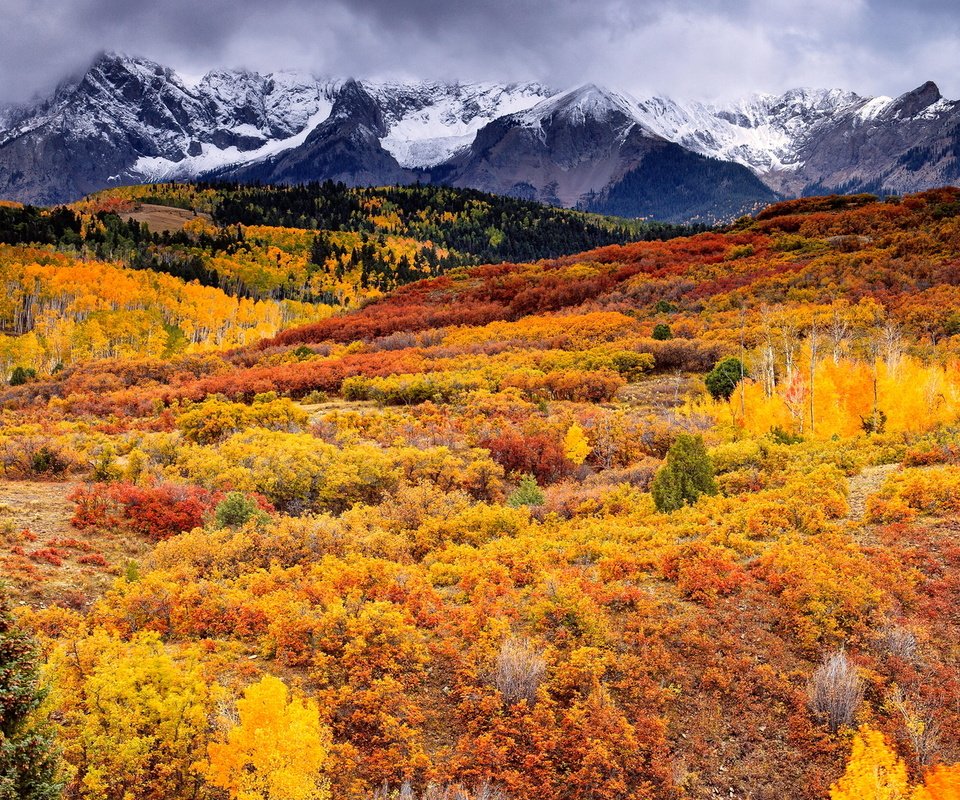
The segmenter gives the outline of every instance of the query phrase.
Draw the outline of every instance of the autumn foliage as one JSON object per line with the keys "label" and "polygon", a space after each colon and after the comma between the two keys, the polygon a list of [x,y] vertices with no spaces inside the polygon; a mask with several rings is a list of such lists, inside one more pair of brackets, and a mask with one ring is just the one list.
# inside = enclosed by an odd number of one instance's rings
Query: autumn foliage
{"label": "autumn foliage", "polygon": [[[60,293],[9,345],[8,365],[25,367],[1,394],[0,464],[12,489],[54,485],[71,494],[72,524],[55,536],[11,503],[0,504],[0,560],[19,586],[41,585],[49,602],[21,606],[19,623],[39,640],[51,689],[48,700],[70,798],[244,798],[647,800],[729,797],[939,800],[956,797],[960,742],[960,669],[957,659],[960,552],[960,190],[946,189],[900,198],[807,198],[775,206],[726,229],[536,261],[460,267],[390,290],[342,288],[362,309],[283,315],[284,300],[268,296],[284,270],[302,283],[312,244],[302,229],[245,228],[250,251],[215,254],[226,276],[256,262],[246,281],[263,280],[263,299],[216,296],[208,331],[187,344],[176,335],[194,312],[178,306],[199,291],[149,275],[129,278],[130,309],[114,285],[76,307],[72,339],[48,324]],[[45,251],[34,271],[20,250],[8,321],[24,314],[28,272],[44,286],[125,269]],[[171,195],[208,213],[230,200],[209,186]],[[406,211],[367,197],[376,226],[410,222]],[[103,347],[90,349],[91,322],[110,305],[147,317],[102,317]],[[335,284],[338,250],[315,286]],[[414,245],[385,237],[377,252]],[[149,291],[179,297],[155,308]],[[49,363],[63,345],[63,369]]]}

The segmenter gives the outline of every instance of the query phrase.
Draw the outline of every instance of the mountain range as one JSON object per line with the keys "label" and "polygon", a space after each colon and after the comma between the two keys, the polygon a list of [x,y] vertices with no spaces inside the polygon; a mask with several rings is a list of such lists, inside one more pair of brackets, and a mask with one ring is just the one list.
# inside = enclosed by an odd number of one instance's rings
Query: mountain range
{"label": "mountain range", "polygon": [[468,187],[597,212],[679,221],[727,219],[783,197],[830,192],[902,193],[960,181],[960,102],[945,100],[932,82],[897,97],[865,97],[843,90],[796,89],[781,95],[756,94],[726,104],[680,101],[665,97],[638,97],[592,84],[564,91],[537,83],[377,82],[320,78],[296,72],[213,71],[193,83],[165,66],[143,59],[110,53],[99,56],[85,72],[62,82],[50,96],[19,106],[0,107],[0,198],[47,204],[65,202],[113,185],[171,180],[215,179],[288,183],[333,179],[351,185],[437,183]]}

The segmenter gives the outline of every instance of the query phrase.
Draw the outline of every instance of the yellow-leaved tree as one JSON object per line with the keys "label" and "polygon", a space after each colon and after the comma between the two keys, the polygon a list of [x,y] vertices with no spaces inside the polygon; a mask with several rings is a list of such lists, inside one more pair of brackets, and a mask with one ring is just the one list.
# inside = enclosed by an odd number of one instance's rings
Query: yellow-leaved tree
{"label": "yellow-leaved tree", "polygon": [[209,744],[208,781],[215,786],[228,791],[232,800],[327,800],[330,795],[325,773],[329,758],[330,732],[321,722],[318,706],[315,702],[290,696],[286,685],[276,677],[266,676],[245,690],[243,698],[237,701],[238,723],[228,730],[225,741]]}
{"label": "yellow-leaved tree", "polygon": [[882,733],[865,725],[861,727],[854,739],[852,752],[844,776],[830,788],[830,800],[960,800],[960,764],[936,766],[926,774],[924,783],[916,786],[911,791],[905,764],[887,743]]}
{"label": "yellow-leaved tree", "polygon": [[51,698],[58,715],[58,738],[67,767],[66,796],[80,800],[156,800],[186,797],[201,799],[209,797],[196,766],[206,752],[208,719],[221,692],[218,686],[210,681],[193,649],[186,648],[180,653],[164,644],[156,633],[138,633],[128,642],[99,628],[88,636],[62,642],[52,654],[47,667],[54,687]]}
{"label": "yellow-leaved tree", "polygon": [[830,794],[831,800],[908,800],[910,792],[906,767],[895,751],[887,743],[882,733],[867,726],[862,726],[854,738],[852,752],[844,775],[831,787]]}
{"label": "yellow-leaved tree", "polygon": [[578,466],[582,464],[590,453],[591,448],[582,428],[577,423],[573,423],[567,431],[563,440],[564,453],[568,459]]}

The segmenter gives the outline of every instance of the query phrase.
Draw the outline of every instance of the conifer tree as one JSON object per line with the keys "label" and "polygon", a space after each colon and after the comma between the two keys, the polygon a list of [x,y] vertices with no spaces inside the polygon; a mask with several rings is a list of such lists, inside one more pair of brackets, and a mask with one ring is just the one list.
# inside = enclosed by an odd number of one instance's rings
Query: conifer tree
{"label": "conifer tree", "polygon": [[681,434],[670,448],[664,466],[657,472],[652,485],[652,495],[657,509],[664,512],[676,510],[687,504],[693,504],[700,496],[716,494],[717,488],[714,479],[713,467],[704,447],[702,437],[685,434]]}
{"label": "conifer tree", "polygon": [[729,399],[737,385],[746,375],[743,363],[738,358],[729,357],[718,362],[705,378],[705,386],[715,400]]}
{"label": "conifer tree", "polygon": [[52,730],[35,714],[45,695],[39,684],[36,649],[30,637],[17,629],[11,616],[7,596],[0,588],[0,800],[50,800],[59,797],[61,788],[58,778],[58,760]]}

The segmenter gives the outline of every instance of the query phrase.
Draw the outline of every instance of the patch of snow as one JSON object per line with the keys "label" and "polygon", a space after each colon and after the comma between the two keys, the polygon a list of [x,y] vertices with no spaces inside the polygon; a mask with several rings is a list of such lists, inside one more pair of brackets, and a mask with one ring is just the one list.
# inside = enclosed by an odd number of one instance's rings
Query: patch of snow
{"label": "patch of snow", "polygon": [[719,105],[695,102],[678,102],[669,98],[655,97],[639,101],[641,123],[662,136],[703,155],[739,163],[760,174],[782,170],[794,170],[801,166],[796,155],[798,148],[818,126],[833,119],[836,115],[857,109],[865,100],[855,94],[838,90],[795,89],[780,96],[760,93],[752,94],[731,103]]}
{"label": "patch of snow", "polygon": [[471,144],[479,130],[494,119],[528,109],[554,92],[538,84],[518,84],[504,85],[488,83],[458,84],[421,83],[417,84],[365,84],[364,88],[377,99],[383,109],[388,131],[380,143],[402,166],[411,168],[435,166]]}
{"label": "patch of snow", "polygon": [[873,120],[881,114],[894,102],[893,98],[885,96],[879,96],[866,102],[857,113],[857,118],[863,121]]}
{"label": "patch of snow", "polygon": [[912,119],[935,119],[943,112],[951,110],[956,104],[945,99],[941,98],[915,115]]}
{"label": "patch of snow", "polygon": [[413,138],[407,139],[387,137],[381,141],[381,145],[394,157],[401,166],[408,168],[428,168],[440,164],[470,146],[476,137],[476,131],[462,136],[445,136],[423,139]]}
{"label": "patch of snow", "polygon": [[306,126],[298,133],[288,138],[269,141],[259,148],[247,151],[241,151],[235,146],[220,148],[208,143],[201,144],[201,154],[194,156],[189,156],[178,161],[166,158],[141,156],[131,167],[129,171],[130,176],[153,182],[196,176],[208,172],[263,160],[287,150],[302,145],[313,130],[328,118],[333,104],[327,102],[309,119]]}
{"label": "patch of snow", "polygon": [[265,134],[260,129],[253,125],[248,123],[232,126],[231,132],[241,136],[260,138],[266,138]]}

